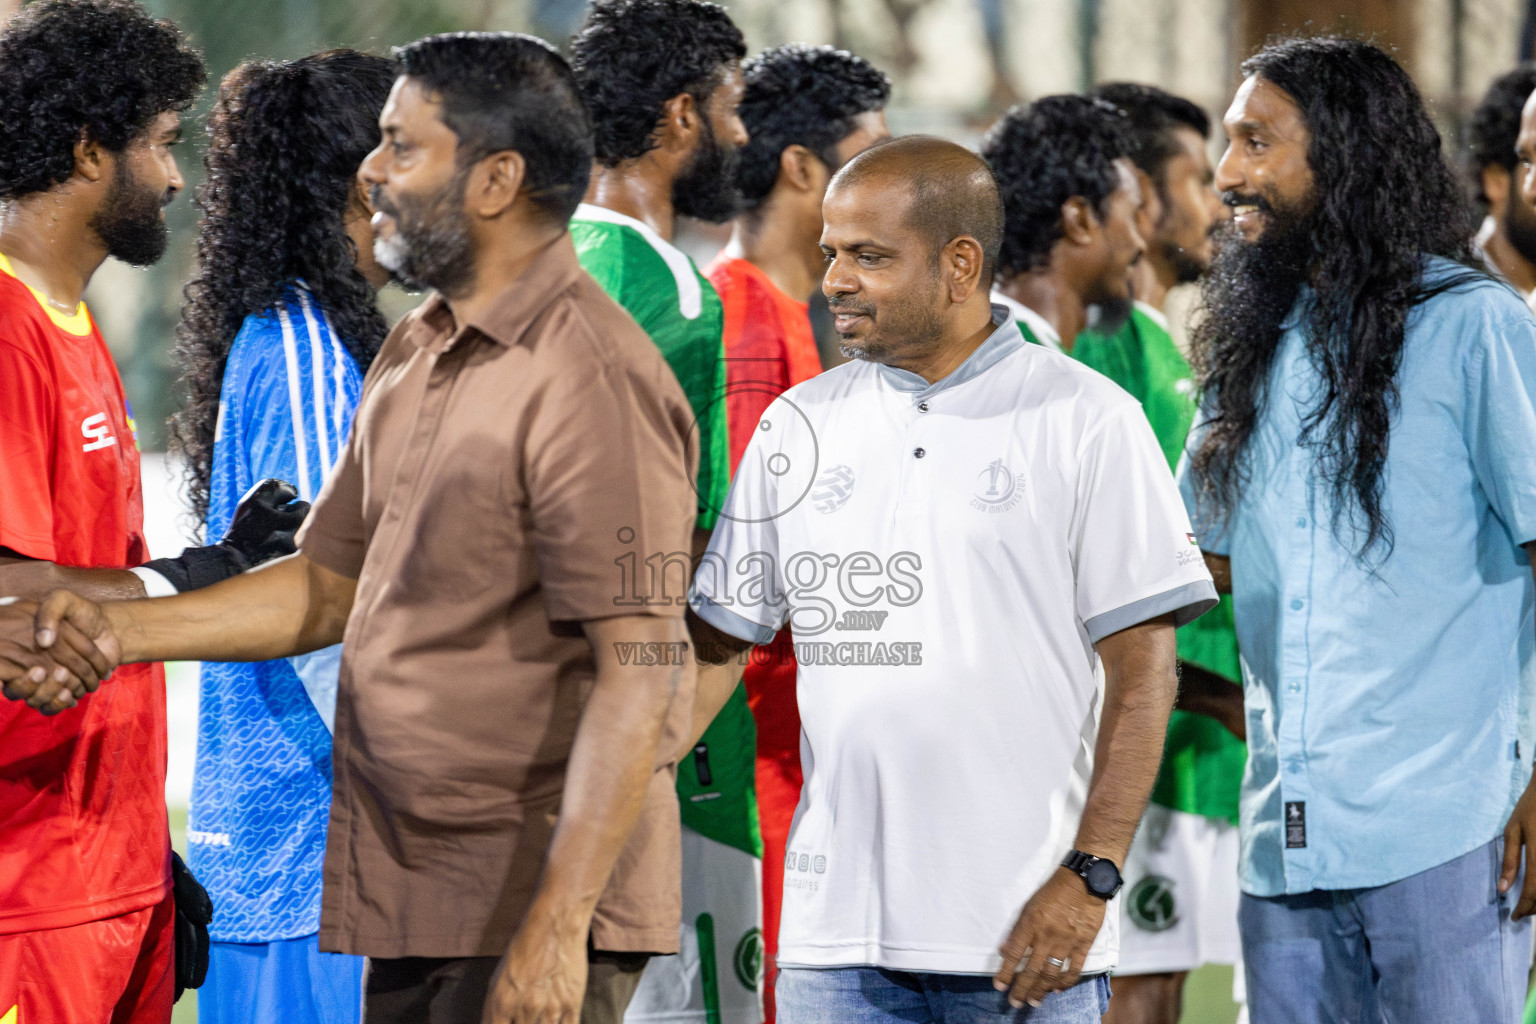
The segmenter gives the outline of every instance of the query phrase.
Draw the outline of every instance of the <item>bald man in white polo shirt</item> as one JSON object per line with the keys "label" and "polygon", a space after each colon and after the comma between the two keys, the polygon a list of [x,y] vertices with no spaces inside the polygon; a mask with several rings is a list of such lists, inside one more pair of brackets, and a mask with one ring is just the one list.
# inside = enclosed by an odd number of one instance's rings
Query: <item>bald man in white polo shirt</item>
{"label": "bald man in white polo shirt", "polygon": [[[870,149],[839,172],[825,199],[826,292],[850,362],[791,389],[767,409],[747,450],[691,593],[701,660],[724,660],[725,649],[766,642],[790,622],[797,646],[805,783],[788,849],[777,993],[781,1024],[1027,1021],[1037,1024],[1098,1021],[1108,1001],[1107,972],[1115,965],[1117,916],[1105,911],[1154,778],[1176,687],[1174,629],[1217,603],[1168,466],[1138,404],[1110,381],[1061,354],[1026,343],[1006,309],[989,304],[988,289],[1002,231],[1002,205],[988,167],[970,151],[935,138],[908,137]],[[702,673],[704,711],[740,670],[734,662]]]}

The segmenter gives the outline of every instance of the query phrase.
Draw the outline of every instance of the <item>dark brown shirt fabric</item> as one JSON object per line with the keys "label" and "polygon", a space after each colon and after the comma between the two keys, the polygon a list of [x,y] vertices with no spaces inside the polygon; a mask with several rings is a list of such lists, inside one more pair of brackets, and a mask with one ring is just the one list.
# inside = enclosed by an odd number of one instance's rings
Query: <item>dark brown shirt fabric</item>
{"label": "dark brown shirt fabric", "polygon": [[[656,553],[687,552],[694,519],[697,442],[686,397],[654,344],[579,266],[569,236],[561,236],[480,320],[459,325],[442,297],[433,295],[393,331],[369,372],[347,449],[298,538],[301,551],[314,562],[359,581],[346,631],[335,720],[333,801],[324,871],[321,948],[380,957],[500,956],[527,912],[558,814],[567,761],[596,665],[579,623],[619,615],[683,616],[683,587],[675,581],[646,604],[648,573],[620,572]],[[671,755],[686,741],[693,683],[687,677],[675,698],[644,813],[593,921],[597,949],[675,952],[681,911],[678,820]]]}

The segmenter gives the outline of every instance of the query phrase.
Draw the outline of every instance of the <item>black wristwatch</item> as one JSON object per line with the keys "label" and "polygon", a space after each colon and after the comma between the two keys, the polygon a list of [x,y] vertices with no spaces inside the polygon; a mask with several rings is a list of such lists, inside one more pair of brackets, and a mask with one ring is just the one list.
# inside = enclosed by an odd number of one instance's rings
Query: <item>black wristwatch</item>
{"label": "black wristwatch", "polygon": [[1114,897],[1123,885],[1123,879],[1116,865],[1108,859],[1096,857],[1074,849],[1068,855],[1061,865],[1079,875],[1084,881],[1087,889],[1090,894],[1106,901]]}

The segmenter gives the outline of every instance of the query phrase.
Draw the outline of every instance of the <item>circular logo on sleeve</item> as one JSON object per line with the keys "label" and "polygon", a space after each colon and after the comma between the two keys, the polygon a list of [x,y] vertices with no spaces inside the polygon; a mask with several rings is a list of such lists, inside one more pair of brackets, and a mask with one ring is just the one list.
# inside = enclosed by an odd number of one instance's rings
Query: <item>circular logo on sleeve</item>
{"label": "circular logo on sleeve", "polygon": [[1173,927],[1179,920],[1174,893],[1175,884],[1172,879],[1158,875],[1149,875],[1136,883],[1127,894],[1126,908],[1131,921],[1140,929],[1152,932],[1161,932]]}
{"label": "circular logo on sleeve", "polygon": [[746,988],[752,991],[757,991],[761,978],[763,954],[763,943],[761,931],[754,927],[745,933],[736,946],[733,956],[734,971],[739,982]]}

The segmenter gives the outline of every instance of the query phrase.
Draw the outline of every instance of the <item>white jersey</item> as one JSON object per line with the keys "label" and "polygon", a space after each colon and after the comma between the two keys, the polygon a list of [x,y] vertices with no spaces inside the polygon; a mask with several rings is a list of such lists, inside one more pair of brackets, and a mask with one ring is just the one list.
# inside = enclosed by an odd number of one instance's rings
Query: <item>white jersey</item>
{"label": "white jersey", "polygon": [[[804,786],[788,848],[779,963],[788,966],[874,965],[903,970],[990,974],[1020,909],[1072,847],[1091,770],[1099,706],[1094,643],[1110,634],[1169,612],[1182,624],[1215,604],[1216,597],[1167,464],[1138,404],[1109,380],[1059,354],[1025,342],[1006,308],[993,306],[995,333],[955,372],[935,385],[899,369],[856,360],[792,388],[769,407],[743,458],[690,598],[699,615],[730,634],[764,643],[790,621],[797,647]],[[1084,969],[1105,971],[1115,962],[1118,914],[1112,907]]]}

